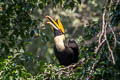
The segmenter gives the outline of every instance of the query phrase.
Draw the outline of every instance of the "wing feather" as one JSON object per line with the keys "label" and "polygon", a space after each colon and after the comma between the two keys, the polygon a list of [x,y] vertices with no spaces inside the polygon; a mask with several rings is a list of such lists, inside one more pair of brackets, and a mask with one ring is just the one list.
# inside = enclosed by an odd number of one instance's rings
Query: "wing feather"
{"label": "wing feather", "polygon": [[74,63],[76,63],[78,61],[79,51],[77,43],[76,44],[75,40],[71,39],[69,40],[69,44],[68,44],[71,49],[73,50],[74,54],[73,64]]}

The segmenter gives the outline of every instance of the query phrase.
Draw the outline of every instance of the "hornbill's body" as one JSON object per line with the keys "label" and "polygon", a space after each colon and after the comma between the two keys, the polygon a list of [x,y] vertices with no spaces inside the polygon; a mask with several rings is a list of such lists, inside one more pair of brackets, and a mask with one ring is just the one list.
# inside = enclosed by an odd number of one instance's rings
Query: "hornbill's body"
{"label": "hornbill's body", "polygon": [[61,20],[57,20],[57,22],[54,21],[50,16],[46,16],[50,21],[51,22],[46,22],[52,25],[54,32],[54,40],[55,44],[54,49],[55,54],[61,65],[67,66],[73,63],[76,63],[78,61],[78,57],[79,53],[77,43],[72,39],[71,39],[67,41],[65,39],[64,33],[64,29],[60,21]]}

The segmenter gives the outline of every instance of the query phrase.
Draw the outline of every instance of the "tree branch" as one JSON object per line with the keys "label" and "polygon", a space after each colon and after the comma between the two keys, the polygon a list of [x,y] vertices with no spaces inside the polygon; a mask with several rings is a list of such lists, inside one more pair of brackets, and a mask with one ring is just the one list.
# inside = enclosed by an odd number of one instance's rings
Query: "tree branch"
{"label": "tree branch", "polygon": [[[96,43],[98,39],[97,35],[98,36],[98,34],[100,34],[101,32],[100,32],[95,36],[89,40],[80,43],[80,46],[85,45],[85,46],[91,45],[92,43]],[[109,28],[106,30],[106,34],[109,35],[113,30],[114,32],[119,32],[120,31],[120,27],[118,26],[111,27],[111,29]],[[112,29],[112,30],[111,29]]]}

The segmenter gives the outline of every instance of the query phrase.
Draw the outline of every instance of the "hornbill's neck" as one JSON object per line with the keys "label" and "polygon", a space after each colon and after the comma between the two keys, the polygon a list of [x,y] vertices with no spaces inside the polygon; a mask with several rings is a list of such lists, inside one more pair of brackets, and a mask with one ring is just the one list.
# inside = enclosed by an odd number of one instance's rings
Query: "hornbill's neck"
{"label": "hornbill's neck", "polygon": [[65,48],[64,44],[65,36],[62,32],[62,31],[54,29],[54,39],[55,45],[58,51],[63,51]]}
{"label": "hornbill's neck", "polygon": [[55,45],[57,49],[57,50],[62,51],[65,49],[64,40],[65,40],[65,36],[63,34],[61,35],[55,36],[54,39]]}

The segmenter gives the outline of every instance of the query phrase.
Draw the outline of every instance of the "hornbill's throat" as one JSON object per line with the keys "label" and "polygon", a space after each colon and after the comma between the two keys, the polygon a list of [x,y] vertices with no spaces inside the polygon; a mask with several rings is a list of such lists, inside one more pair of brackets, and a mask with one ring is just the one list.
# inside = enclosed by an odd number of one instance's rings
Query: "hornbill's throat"
{"label": "hornbill's throat", "polygon": [[52,27],[56,30],[54,31],[62,32],[60,33],[64,34],[64,29],[62,24],[60,20],[58,18],[57,21],[53,20],[50,16],[46,16],[46,19],[47,17],[50,21],[51,22],[46,22],[51,25],[52,25]]}

